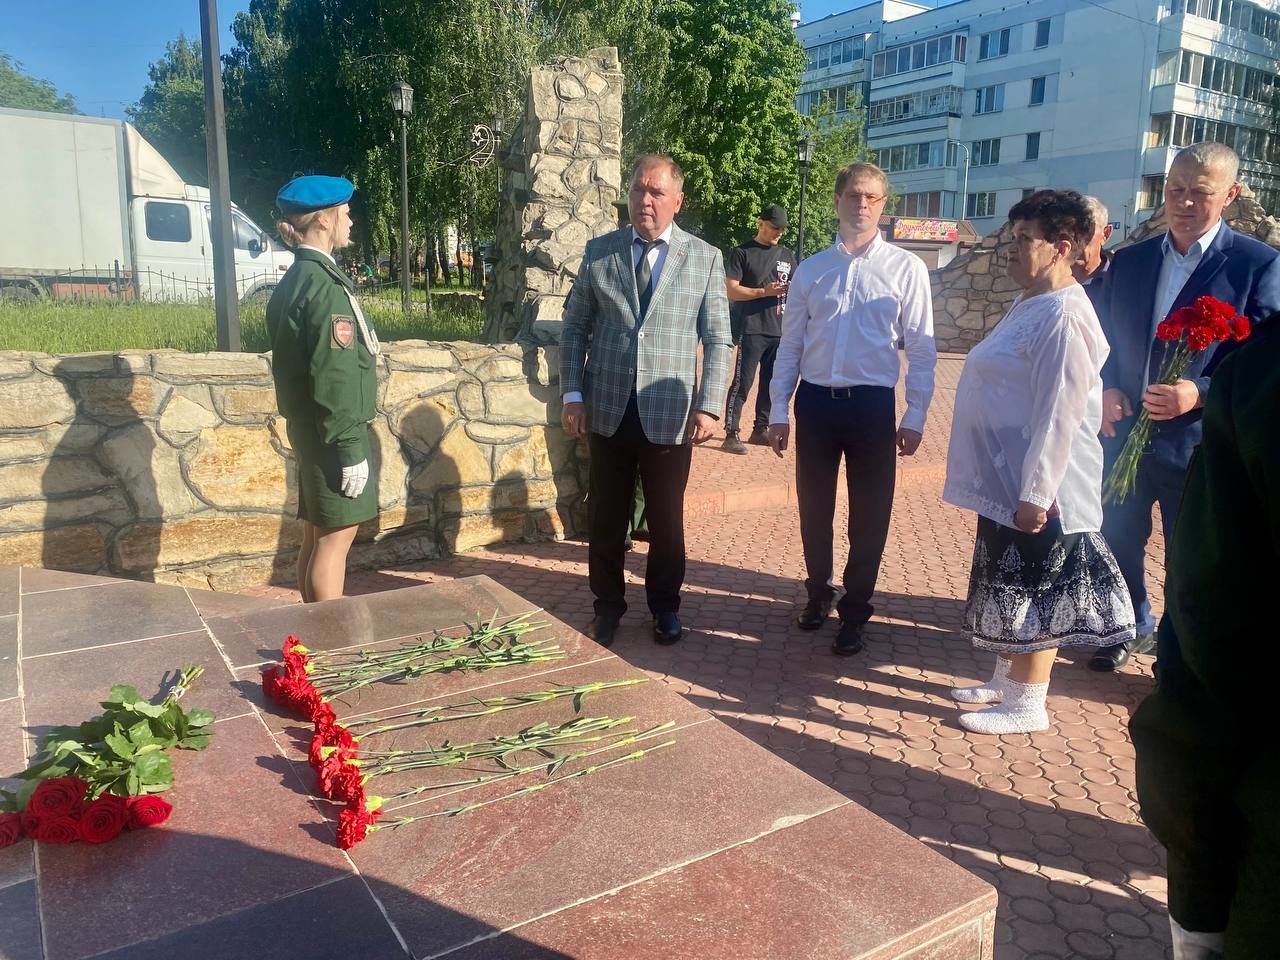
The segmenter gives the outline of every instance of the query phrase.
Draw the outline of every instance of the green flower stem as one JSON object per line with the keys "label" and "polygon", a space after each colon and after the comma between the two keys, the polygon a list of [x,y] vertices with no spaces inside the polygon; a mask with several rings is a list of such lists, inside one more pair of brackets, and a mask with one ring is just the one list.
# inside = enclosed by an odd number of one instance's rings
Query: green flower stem
{"label": "green flower stem", "polygon": [[[353,720],[343,725],[354,733],[360,729],[359,736],[362,741],[372,736],[410,728],[457,720],[473,719],[567,697],[575,697],[575,710],[580,709],[582,698],[598,692],[641,684],[649,681],[647,677],[612,681],[600,681],[572,686],[554,688],[517,695],[475,699],[462,703],[426,707],[416,710],[403,711],[385,716],[374,716]],[[371,730],[363,731],[364,726],[373,723],[382,724]],[[401,720],[411,718],[400,723],[385,723],[390,720]]]}
{"label": "green flower stem", "polygon": [[540,791],[558,783],[580,777],[594,774],[607,768],[640,759],[647,755],[675,744],[676,740],[668,740],[651,748],[643,749],[542,782],[533,784],[497,797],[432,813],[415,816],[404,816],[383,822],[378,826],[393,828],[404,826],[417,821],[443,816],[453,817],[465,813],[496,803]]}
{"label": "green flower stem", "polygon": [[568,763],[605,753],[653,738],[674,727],[675,721],[667,721],[642,731],[621,737],[606,745],[572,754],[554,756],[543,762],[515,767],[503,772],[485,775],[465,780],[415,787],[394,795],[383,798],[385,803],[406,799],[424,793],[453,788],[467,788],[505,780],[540,771],[551,773]]}
{"label": "green flower stem", "polygon": [[334,687],[320,686],[316,688],[329,700],[375,683],[415,677],[443,671],[487,670],[510,665],[553,662],[564,659],[565,655],[559,645],[540,643],[536,644],[521,644],[509,648],[496,657],[485,654],[459,656],[378,674],[368,675]]}
{"label": "green flower stem", "polygon": [[[1135,486],[1139,467],[1148,450],[1155,426],[1145,408],[1141,408],[1122,449],[1105,480],[1102,492],[1104,505],[1123,503]],[[1162,364],[1158,384],[1172,384],[1182,379],[1195,353],[1183,338],[1178,343],[1172,354],[1166,357]]]}
{"label": "green flower stem", "polygon": [[561,744],[594,742],[634,732],[610,733],[606,732],[632,721],[633,717],[614,718],[604,717],[575,720],[555,728],[525,731],[515,736],[503,736],[461,745],[405,751],[395,751],[383,756],[361,754],[362,769],[371,777],[417,769],[454,765],[472,760],[491,759],[504,765],[505,759],[528,750],[544,750]]}

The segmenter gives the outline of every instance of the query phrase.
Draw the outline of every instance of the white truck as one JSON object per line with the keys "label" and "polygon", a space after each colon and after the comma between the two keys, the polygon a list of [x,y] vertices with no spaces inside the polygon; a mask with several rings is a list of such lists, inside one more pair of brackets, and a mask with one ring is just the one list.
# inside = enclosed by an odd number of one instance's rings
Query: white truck
{"label": "white truck", "polygon": [[[186,184],[153,146],[125,121],[0,108],[0,183],[5,185],[4,217],[0,227],[0,299],[108,297],[149,300],[194,301],[214,296],[209,189]],[[293,257],[234,205],[232,212],[236,280],[241,299],[266,299],[293,261]]]}

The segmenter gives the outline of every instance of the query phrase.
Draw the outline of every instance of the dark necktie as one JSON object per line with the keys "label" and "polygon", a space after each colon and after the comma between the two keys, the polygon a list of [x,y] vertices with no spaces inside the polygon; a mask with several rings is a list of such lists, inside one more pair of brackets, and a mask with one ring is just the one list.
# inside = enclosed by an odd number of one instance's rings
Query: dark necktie
{"label": "dark necktie", "polygon": [[663,242],[661,239],[646,241],[641,238],[636,237],[634,242],[641,247],[640,257],[635,267],[636,281],[636,286],[639,298],[640,314],[642,319],[645,315],[652,296],[652,271],[648,255],[653,249]]}

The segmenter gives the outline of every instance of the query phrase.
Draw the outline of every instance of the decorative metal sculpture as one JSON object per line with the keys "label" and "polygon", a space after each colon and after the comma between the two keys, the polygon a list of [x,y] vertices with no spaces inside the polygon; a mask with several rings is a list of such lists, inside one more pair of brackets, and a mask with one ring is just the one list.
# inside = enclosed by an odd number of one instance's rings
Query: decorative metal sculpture
{"label": "decorative metal sculpture", "polygon": [[480,167],[486,166],[494,159],[497,143],[497,138],[489,125],[481,123],[474,127],[471,136],[471,143],[475,146],[473,151],[466,161]]}

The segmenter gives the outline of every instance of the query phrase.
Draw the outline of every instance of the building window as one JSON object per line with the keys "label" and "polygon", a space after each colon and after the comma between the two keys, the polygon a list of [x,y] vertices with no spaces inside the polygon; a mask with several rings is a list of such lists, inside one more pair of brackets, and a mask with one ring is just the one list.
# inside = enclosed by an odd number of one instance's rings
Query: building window
{"label": "building window", "polygon": [[1035,49],[1040,49],[1048,46],[1050,37],[1050,19],[1042,19],[1036,22],[1036,28]]}
{"label": "building window", "polygon": [[1139,209],[1153,209],[1161,205],[1163,201],[1163,194],[1165,178],[1163,175],[1143,176],[1142,189],[1139,205]]}
{"label": "building window", "polygon": [[189,210],[185,204],[148,201],[145,206],[145,226],[147,238],[155,241],[185,243],[191,240],[192,234]]}
{"label": "building window", "polygon": [[941,217],[942,194],[939,190],[904,194],[900,197],[898,215],[908,217]]}
{"label": "building window", "polygon": [[979,219],[995,216],[996,204],[996,191],[969,193],[966,198],[965,217],[969,219]]}
{"label": "building window", "polygon": [[975,90],[975,101],[974,114],[994,113],[1003,110],[1004,92],[1004,84],[996,84]]}
{"label": "building window", "polygon": [[1040,150],[1040,132],[1034,132],[1026,134],[1025,160],[1031,161],[1038,159]]}
{"label": "building window", "polygon": [[944,140],[937,140],[882,148],[875,151],[876,165],[886,172],[899,172],[917,169],[949,167],[955,165],[955,150],[953,145]]}
{"label": "building window", "polygon": [[807,69],[812,70],[833,67],[863,59],[865,52],[865,39],[862,35],[855,37],[807,48],[806,52],[808,59]]}
{"label": "building window", "polygon": [[958,87],[947,86],[906,94],[870,103],[868,107],[868,125],[880,125],[922,117],[950,115],[960,117],[963,89]]}
{"label": "building window", "polygon": [[1152,116],[1147,142],[1148,147],[1185,147],[1194,143],[1211,141],[1225,144],[1233,148],[1242,160],[1280,164],[1280,138],[1267,129],[1233,124],[1198,116],[1165,113]]}
{"label": "building window", "polygon": [[1181,54],[1181,59],[1178,77],[1182,83],[1264,104],[1272,104],[1276,81],[1273,73],[1219,58],[1189,52],[1184,50]]}
{"label": "building window", "polygon": [[1033,78],[1031,82],[1031,89],[1029,101],[1029,106],[1042,105],[1045,101],[1047,77],[1042,76]]}
{"label": "building window", "polygon": [[950,35],[880,52],[872,58],[872,78],[879,78],[949,62],[964,62],[966,47],[966,38],[962,35]]}
{"label": "building window", "polygon": [[1000,138],[973,141],[971,149],[971,165],[975,167],[997,165],[1000,161]]}
{"label": "building window", "polygon": [[987,60],[1007,55],[1009,51],[1010,28],[1005,29],[981,35],[979,42],[979,61]]}
{"label": "building window", "polygon": [[1037,188],[1031,187],[1033,188],[1022,188],[1021,199],[1025,200],[1037,192]]}
{"label": "building window", "polygon": [[1239,0],[1184,0],[1174,0],[1172,7],[1174,15],[1184,10],[1188,14],[1211,20],[1249,32],[1273,42],[1280,40],[1280,16],[1257,5]]}

